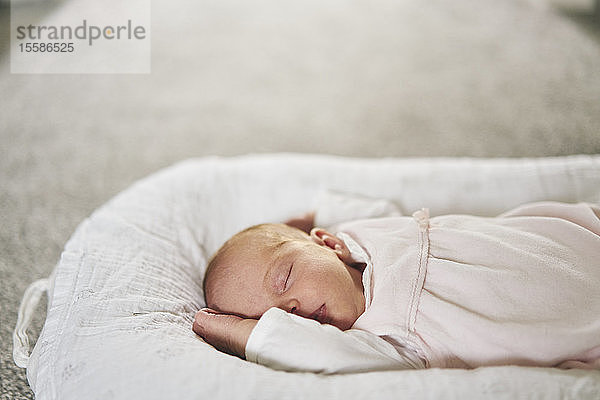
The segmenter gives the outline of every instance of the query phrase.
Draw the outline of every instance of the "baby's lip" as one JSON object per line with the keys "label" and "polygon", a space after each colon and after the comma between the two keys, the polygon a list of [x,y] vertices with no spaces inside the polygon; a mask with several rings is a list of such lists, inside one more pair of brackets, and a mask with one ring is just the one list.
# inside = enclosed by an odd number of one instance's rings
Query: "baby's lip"
{"label": "baby's lip", "polygon": [[327,316],[327,308],[325,304],[323,304],[308,317],[315,320],[316,320],[321,323],[325,323]]}

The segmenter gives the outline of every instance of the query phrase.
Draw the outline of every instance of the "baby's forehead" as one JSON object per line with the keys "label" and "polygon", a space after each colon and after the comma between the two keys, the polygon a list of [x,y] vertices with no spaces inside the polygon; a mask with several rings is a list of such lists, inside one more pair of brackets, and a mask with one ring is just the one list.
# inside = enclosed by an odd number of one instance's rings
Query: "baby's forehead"
{"label": "baby's forehead", "polygon": [[307,238],[300,232],[290,232],[277,226],[270,229],[264,228],[246,232],[239,236],[230,248],[238,254],[244,254],[249,255],[259,253],[263,255],[267,255],[277,251],[286,244],[292,242],[305,241]]}
{"label": "baby's forehead", "polygon": [[241,303],[250,304],[264,293],[263,284],[265,277],[274,258],[271,246],[261,245],[248,246],[244,244],[230,248],[227,255],[221,261],[214,272],[211,284],[212,293],[210,297],[215,307],[228,312],[241,312],[235,307],[241,307]]}
{"label": "baby's forehead", "polygon": [[280,245],[278,242],[262,240],[260,237],[249,236],[240,240],[236,243],[231,244],[223,258],[220,268],[226,270],[235,270],[242,271],[254,267],[250,269],[255,269],[275,254]]}
{"label": "baby's forehead", "polygon": [[303,243],[307,242],[308,236],[300,231],[296,232],[291,227],[275,225],[271,226],[263,225],[240,233],[234,237],[225,245],[226,249],[222,255],[219,268],[225,273],[220,276],[228,275],[235,280],[247,273],[255,273],[259,270],[265,269],[267,265],[274,261],[282,252],[292,244]]}

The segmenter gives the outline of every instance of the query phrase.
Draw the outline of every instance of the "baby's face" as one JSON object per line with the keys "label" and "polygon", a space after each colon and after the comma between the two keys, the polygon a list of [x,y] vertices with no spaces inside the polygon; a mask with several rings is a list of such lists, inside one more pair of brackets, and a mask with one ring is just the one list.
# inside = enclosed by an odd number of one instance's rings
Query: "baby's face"
{"label": "baby's face", "polygon": [[332,324],[343,330],[349,329],[360,315],[364,312],[364,300],[361,272],[343,263],[336,251],[325,244],[317,244],[307,236],[305,240],[299,239],[285,241],[276,246],[265,246],[248,240],[226,258],[226,274],[219,282],[219,290],[215,292],[208,306],[221,311],[251,318],[258,318],[271,307],[277,307],[289,312],[324,323]]}

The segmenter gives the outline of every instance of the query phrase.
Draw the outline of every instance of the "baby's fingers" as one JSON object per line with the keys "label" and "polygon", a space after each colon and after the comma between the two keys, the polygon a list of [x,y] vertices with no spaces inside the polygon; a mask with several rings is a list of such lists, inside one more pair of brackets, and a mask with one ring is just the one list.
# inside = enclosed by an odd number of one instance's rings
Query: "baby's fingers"
{"label": "baby's fingers", "polygon": [[242,357],[245,355],[245,347],[250,334],[257,321],[252,319],[244,319],[234,315],[215,313],[215,310],[203,309],[196,314],[193,326],[193,331],[200,336],[207,342],[222,351]]}
{"label": "baby's fingers", "polygon": [[207,308],[202,308],[195,316],[193,327],[194,332],[206,339],[211,336],[222,334],[226,324],[230,323],[231,318],[238,318],[234,316],[219,314],[215,311]]}

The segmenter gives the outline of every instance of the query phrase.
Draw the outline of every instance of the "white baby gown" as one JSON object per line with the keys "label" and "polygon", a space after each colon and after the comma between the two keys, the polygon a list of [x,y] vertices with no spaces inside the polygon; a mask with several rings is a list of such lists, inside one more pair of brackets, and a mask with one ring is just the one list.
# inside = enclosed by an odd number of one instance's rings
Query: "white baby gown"
{"label": "white baby gown", "polygon": [[250,336],[246,349],[247,359],[280,369],[325,372],[353,372],[382,369],[433,367],[454,367],[469,368],[491,365],[514,365],[600,368],[600,208],[587,204],[567,204],[546,202],[525,205],[494,218],[452,215],[429,218],[426,210],[417,211],[412,217],[395,217],[358,220],[338,225],[335,232],[345,241],[355,258],[366,261],[367,266],[363,274],[366,308],[351,330],[344,331],[274,309],[264,314]]}

